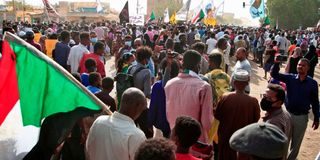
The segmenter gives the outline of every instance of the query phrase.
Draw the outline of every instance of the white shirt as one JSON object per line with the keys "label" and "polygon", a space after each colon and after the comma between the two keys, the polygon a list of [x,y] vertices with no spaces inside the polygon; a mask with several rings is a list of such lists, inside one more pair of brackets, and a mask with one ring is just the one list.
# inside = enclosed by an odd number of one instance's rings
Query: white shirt
{"label": "white shirt", "polygon": [[[231,77],[231,85],[233,89],[234,87],[234,75],[237,71],[237,70],[241,69],[246,70],[249,74],[250,78],[251,76],[251,66],[250,62],[246,59],[242,61],[240,61],[238,60],[235,65],[233,69],[234,69],[234,70]],[[248,84],[245,89],[245,91],[250,92],[250,88],[249,84]]]}
{"label": "white shirt", "polygon": [[276,41],[278,42],[280,35],[276,35],[275,38]]}
{"label": "white shirt", "polygon": [[216,35],[216,39],[220,39],[224,34],[224,32],[222,31],[218,32]]}
{"label": "white shirt", "polygon": [[227,42],[227,46],[226,50],[225,50],[223,55],[225,64],[230,65],[230,60],[229,60],[231,48],[231,46],[229,42]]}
{"label": "white shirt", "polygon": [[239,34],[241,35],[237,35],[234,40],[234,43],[238,41],[239,41],[239,36],[242,36],[243,38],[243,40],[245,40],[249,41],[250,42],[249,36],[248,35],[246,39],[244,37],[244,35],[247,35],[245,34],[243,35]]}
{"label": "white shirt", "polygon": [[272,43],[272,39],[268,37],[265,41],[264,46],[269,47]]}
{"label": "white shirt", "polygon": [[278,45],[280,42],[279,49],[281,50],[285,50],[287,45],[287,39],[285,37],[279,36],[277,40]]}
{"label": "white shirt", "polygon": [[87,153],[90,160],[134,160],[134,155],[140,144],[146,140],[146,138],[144,134],[141,130],[137,128],[133,120],[129,117],[118,112],[114,112],[111,116],[101,116],[97,118],[90,129],[87,140],[86,145]]}
{"label": "white shirt", "polygon": [[70,49],[70,53],[67,61],[67,65],[70,65],[71,67],[71,73],[78,72],[78,69],[80,61],[84,54],[88,54],[89,53],[89,49],[88,51],[87,47],[80,43],[80,44],[74,46]]}
{"label": "white shirt", "polygon": [[313,44],[317,49],[317,44],[318,46],[317,41],[314,37],[314,39],[312,39],[311,44]]}
{"label": "white shirt", "polygon": [[207,50],[207,54],[210,54],[212,50],[216,48],[217,40],[213,39],[215,38],[211,38],[207,40],[206,43],[208,46]]}

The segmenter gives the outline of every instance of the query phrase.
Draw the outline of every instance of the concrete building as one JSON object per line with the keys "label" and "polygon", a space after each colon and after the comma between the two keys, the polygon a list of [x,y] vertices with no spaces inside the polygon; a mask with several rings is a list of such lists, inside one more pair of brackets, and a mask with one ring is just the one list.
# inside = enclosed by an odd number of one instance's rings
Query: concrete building
{"label": "concrete building", "polygon": [[105,20],[117,20],[117,15],[116,17],[111,13],[110,8],[110,3],[103,3],[102,1],[101,5],[103,9],[102,11],[98,13],[97,10],[97,3],[95,2],[76,2],[60,1],[57,7],[57,11],[66,21],[77,22],[85,21],[88,22],[95,22]]}
{"label": "concrete building", "polygon": [[12,6],[2,5],[0,5],[0,21],[4,20],[15,21],[23,21],[34,22],[42,20],[45,15],[43,13],[43,9],[34,7],[36,8],[25,10],[13,10]]}

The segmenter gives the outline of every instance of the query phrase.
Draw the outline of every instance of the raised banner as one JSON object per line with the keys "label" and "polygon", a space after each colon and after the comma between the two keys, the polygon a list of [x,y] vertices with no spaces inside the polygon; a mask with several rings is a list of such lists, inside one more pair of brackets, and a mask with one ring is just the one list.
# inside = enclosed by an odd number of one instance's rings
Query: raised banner
{"label": "raised banner", "polygon": [[135,16],[130,16],[129,19],[129,23],[131,24],[135,24],[141,26],[145,25],[144,24],[144,15],[133,15]]}
{"label": "raised banner", "polygon": [[187,21],[188,17],[188,13],[190,8],[191,0],[188,0],[183,6],[176,14],[176,20],[181,21]]}
{"label": "raised banner", "polygon": [[48,0],[42,0],[44,5],[47,12],[47,16],[48,16],[50,21],[58,22],[60,17],[60,16],[50,3],[49,4]]}
{"label": "raised banner", "polygon": [[250,15],[251,13],[252,18],[260,18],[258,17],[264,18],[265,16],[265,5],[264,0],[251,0]]}

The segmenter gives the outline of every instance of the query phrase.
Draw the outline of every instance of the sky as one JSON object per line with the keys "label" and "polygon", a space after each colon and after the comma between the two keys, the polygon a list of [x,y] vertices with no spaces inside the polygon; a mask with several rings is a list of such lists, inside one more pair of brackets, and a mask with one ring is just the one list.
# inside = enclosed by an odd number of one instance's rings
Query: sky
{"label": "sky", "polygon": [[[206,4],[210,2],[213,2],[215,6],[219,6],[220,3],[224,1],[225,3],[224,8],[224,12],[234,13],[236,18],[240,18],[244,17],[245,18],[252,19],[249,12],[249,6],[243,8],[243,2],[245,2],[247,4],[251,3],[250,2],[250,0],[203,0],[203,3]],[[106,1],[110,1],[110,7],[115,9],[119,11],[123,8],[124,5],[127,0],[105,0]],[[42,1],[43,0],[26,0],[24,1],[28,4],[38,5],[43,6]],[[191,10],[197,7],[201,1],[202,0],[191,0],[191,6],[190,8]],[[94,2],[97,0],[64,0],[67,1],[75,1],[79,2],[83,1]],[[58,3],[59,0],[50,0],[48,1],[52,4]],[[218,13],[218,14],[222,12],[222,8],[221,8]],[[258,19],[256,19],[253,21],[258,21]],[[184,0],[185,3],[188,0]],[[5,0],[0,0],[0,1],[4,1]],[[104,0],[101,0],[102,3]]]}

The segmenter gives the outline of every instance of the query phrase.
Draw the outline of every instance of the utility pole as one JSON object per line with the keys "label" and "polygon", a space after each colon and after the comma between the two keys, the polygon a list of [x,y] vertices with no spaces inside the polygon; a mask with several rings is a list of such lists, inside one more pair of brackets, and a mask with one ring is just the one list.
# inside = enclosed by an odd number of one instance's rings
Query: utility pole
{"label": "utility pole", "polygon": [[25,13],[26,9],[25,0],[22,1],[23,9],[23,21],[25,22],[26,21],[25,18]]}
{"label": "utility pole", "polygon": [[136,15],[137,14],[138,16],[139,10],[139,6],[140,8],[139,1],[140,0],[137,0]]}
{"label": "utility pole", "polygon": [[15,22],[17,20],[16,17],[16,11],[15,4],[15,0],[12,0],[12,3],[13,13],[15,16]]}

